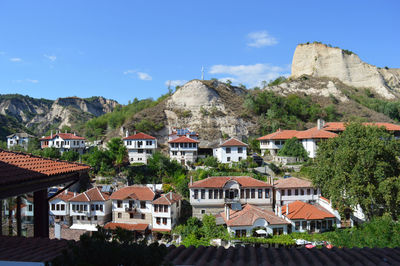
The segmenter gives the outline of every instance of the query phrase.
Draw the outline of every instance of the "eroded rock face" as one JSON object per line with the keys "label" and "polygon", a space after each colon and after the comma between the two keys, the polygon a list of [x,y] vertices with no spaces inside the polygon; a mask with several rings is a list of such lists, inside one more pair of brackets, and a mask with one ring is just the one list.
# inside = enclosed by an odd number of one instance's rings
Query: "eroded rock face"
{"label": "eroded rock face", "polygon": [[380,96],[387,99],[394,99],[399,97],[400,93],[400,69],[381,69],[362,61],[356,54],[347,52],[339,48],[328,47],[327,45],[316,43],[310,44],[302,44],[298,45],[293,56],[291,77],[297,78],[303,75],[307,75],[315,77],[324,77],[337,78],[345,84],[359,88],[371,88]]}

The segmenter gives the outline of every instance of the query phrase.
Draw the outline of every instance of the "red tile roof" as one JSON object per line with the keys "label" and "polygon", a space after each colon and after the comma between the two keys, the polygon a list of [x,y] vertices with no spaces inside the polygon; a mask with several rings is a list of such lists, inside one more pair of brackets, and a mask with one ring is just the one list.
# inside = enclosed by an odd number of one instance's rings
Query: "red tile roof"
{"label": "red tile roof", "polygon": [[286,213],[286,205],[282,206],[282,213],[283,215],[291,220],[320,220],[328,218],[335,218],[335,216],[331,213],[319,205],[313,205],[300,201],[296,201],[289,204],[288,203],[289,211],[287,216]]}
{"label": "red tile roof", "polygon": [[171,205],[176,202],[182,199],[182,198],[179,194],[171,192],[165,194],[160,197],[156,199],[151,203],[155,204],[170,205]]}
{"label": "red tile roof", "polygon": [[231,180],[233,180],[237,182],[242,186],[240,187],[271,187],[272,185],[260,180],[258,180],[248,176],[219,176],[217,177],[209,177],[205,179],[194,182],[191,186],[189,183],[189,188],[223,188],[226,183]]}
{"label": "red tile roof", "polygon": [[278,129],[276,132],[266,135],[257,139],[258,140],[283,140],[290,139],[296,136],[299,131],[295,130],[284,130]]}
{"label": "red tile roof", "polygon": [[337,134],[323,129],[319,129],[316,127],[303,131],[301,131],[296,134],[296,137],[299,139],[324,139],[333,138],[339,135],[337,135]]}
{"label": "red tile roof", "polygon": [[168,229],[162,229],[152,228],[152,231],[155,232],[169,232],[172,230]]}
{"label": "red tile roof", "polygon": [[71,133],[56,133],[58,134],[54,134],[53,137],[49,136],[44,137],[39,140],[49,140],[53,139],[57,136],[65,140],[85,140],[85,138],[75,135]]}
{"label": "red tile roof", "polygon": [[100,191],[98,187],[94,187],[84,192],[77,195],[69,200],[71,202],[87,202],[102,201],[106,201],[110,198],[108,194]]}
{"label": "red tile roof", "polygon": [[67,249],[71,241],[45,238],[20,237],[0,236],[0,261],[9,261],[40,262],[50,262],[55,258],[61,255],[63,251]]}
{"label": "red tile roof", "polygon": [[[373,126],[384,127],[389,131],[400,131],[400,125],[392,124],[393,123],[377,122],[367,122],[362,124],[368,126]],[[343,122],[329,122],[324,125],[323,129],[329,131],[344,131],[346,127],[347,123]]]}
{"label": "red tile roof", "polygon": [[149,224],[134,224],[118,223],[108,222],[104,227],[104,229],[107,229],[114,230],[118,228],[119,228],[132,231],[145,231],[149,226]]}
{"label": "red tile roof", "polygon": [[125,140],[141,140],[152,139],[156,139],[156,138],[147,134],[140,132],[139,133],[123,138]]}
{"label": "red tile roof", "polygon": [[232,138],[219,145],[220,147],[224,147],[239,146],[246,146],[248,145],[234,138]]}
{"label": "red tile roof", "polygon": [[168,143],[199,143],[199,141],[189,138],[185,136],[180,136],[182,137],[179,137],[175,139],[168,141]]}
{"label": "red tile roof", "polygon": [[75,193],[71,191],[63,191],[52,199],[50,200],[58,199],[62,200],[66,202],[70,200],[70,199],[74,197]]}
{"label": "red tile roof", "polygon": [[0,149],[0,185],[11,182],[20,182],[33,179],[70,173],[83,171],[87,171],[91,168],[85,164],[74,163],[58,160],[47,159],[29,154],[18,152],[7,151]]}
{"label": "red tile roof", "polygon": [[138,200],[149,201],[153,200],[155,196],[155,194],[149,187],[143,186],[136,185],[132,186],[124,187],[114,192],[110,197],[110,199],[115,200],[124,200],[129,198]]}
{"label": "red tile roof", "polygon": [[311,181],[306,180],[295,177],[288,177],[290,178],[281,179],[277,180],[275,184],[274,185],[275,188],[312,188],[313,186]]}
{"label": "red tile roof", "polygon": [[257,219],[265,219],[268,223],[273,225],[286,224],[290,224],[290,223],[281,218],[277,216],[271,211],[265,210],[250,204],[246,204],[242,210],[238,211],[230,210],[229,220],[227,220],[226,214],[223,212],[221,215],[227,225],[232,227],[237,226],[252,226]]}

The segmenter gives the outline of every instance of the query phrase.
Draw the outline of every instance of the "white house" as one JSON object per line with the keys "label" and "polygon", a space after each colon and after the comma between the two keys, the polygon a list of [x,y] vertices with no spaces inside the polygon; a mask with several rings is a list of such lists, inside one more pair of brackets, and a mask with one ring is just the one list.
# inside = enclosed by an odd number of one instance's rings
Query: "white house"
{"label": "white house", "polygon": [[283,130],[279,129],[275,132],[256,139],[260,141],[260,145],[261,153],[262,156],[266,155],[267,151],[268,151],[270,155],[274,156],[278,154],[277,153],[283,146],[286,140],[290,139],[296,136],[298,132],[299,131],[293,130]]}
{"label": "white house", "polygon": [[156,199],[152,202],[153,206],[152,211],[152,232],[161,232],[165,231],[170,232],[176,224],[181,212],[181,196],[173,192],[169,192]]}
{"label": "white house", "polygon": [[18,146],[22,147],[26,150],[28,149],[28,145],[30,140],[34,138],[35,137],[31,135],[26,133],[14,133],[14,134],[7,136],[7,148],[10,149],[13,147]]}
{"label": "white house", "polygon": [[134,185],[121,188],[113,193],[110,198],[112,201],[112,223],[133,224],[147,224],[151,229],[152,217],[152,202],[156,195],[154,191],[148,187],[143,185]]}
{"label": "white house", "polygon": [[69,133],[58,133],[54,135],[52,132],[50,136],[42,137],[40,140],[42,150],[43,149],[49,147],[49,148],[54,147],[60,150],[60,153],[63,153],[64,151],[68,151],[72,150],[77,152],[82,155],[85,149],[85,138],[78,136],[74,133],[75,134]]}
{"label": "white house", "polygon": [[111,220],[111,201],[109,198],[109,193],[101,192],[98,187],[95,187],[77,195],[69,200],[69,207],[70,215],[72,218],[72,224],[71,229],[83,229],[91,231],[96,231],[96,225],[103,225]]}
{"label": "white house", "polygon": [[194,131],[193,131],[188,128],[180,128],[172,127],[174,128],[170,128],[169,132],[168,141],[173,140],[180,137],[185,136],[192,139],[197,140],[198,140],[199,134]]}
{"label": "white house", "polygon": [[182,165],[186,165],[190,162],[192,163],[196,161],[198,154],[198,145],[199,141],[185,136],[182,136],[169,141],[168,140],[169,146],[169,153],[170,157],[172,160],[176,160],[182,164]]}
{"label": "white house", "polygon": [[157,148],[157,139],[154,137],[147,134],[141,133],[142,132],[129,136],[127,130],[126,136],[123,140],[124,144],[127,149],[130,163],[142,163],[147,164],[147,159],[154,153]]}
{"label": "white house", "polygon": [[33,223],[34,215],[34,204],[33,197],[31,196],[27,196],[24,198],[22,198],[23,208],[21,209],[24,222],[27,223]]}
{"label": "white house", "polygon": [[291,223],[291,232],[321,232],[332,229],[334,224],[340,227],[340,220],[333,214],[318,204],[311,204],[300,201],[294,201],[296,202],[289,203],[283,206],[277,206],[276,211],[277,215],[283,218]]}
{"label": "white house", "polygon": [[246,204],[241,210],[232,210],[226,206],[224,212],[220,214],[226,223],[228,232],[233,235],[237,237],[241,237],[263,235],[274,235],[287,234],[288,230],[287,226],[291,223],[277,216],[273,212],[250,204]]}
{"label": "white house", "polygon": [[203,214],[211,214],[216,215],[223,211],[224,211],[225,204],[232,205],[242,205],[248,203],[266,209],[272,210],[273,197],[272,192],[272,184],[246,176],[220,176],[218,177],[211,177],[194,182],[191,181],[189,185],[190,197],[190,203],[192,206],[192,216],[202,219]]}
{"label": "white house", "polygon": [[66,190],[56,196],[52,198],[49,202],[49,210],[50,220],[56,222],[60,222],[69,225],[73,224],[72,223],[70,216],[69,205],[69,200],[75,197],[76,193]]}
{"label": "white house", "polygon": [[306,180],[295,177],[288,177],[290,178],[280,179],[274,183],[275,199],[276,204],[283,206],[284,205],[296,201],[301,201],[311,203],[317,202],[321,194],[319,188],[314,188],[311,181]]}
{"label": "white house", "polygon": [[213,149],[213,155],[217,158],[219,162],[224,163],[238,162],[242,160],[246,160],[247,158],[247,144],[244,143],[234,138],[231,138],[218,146],[218,148]]}

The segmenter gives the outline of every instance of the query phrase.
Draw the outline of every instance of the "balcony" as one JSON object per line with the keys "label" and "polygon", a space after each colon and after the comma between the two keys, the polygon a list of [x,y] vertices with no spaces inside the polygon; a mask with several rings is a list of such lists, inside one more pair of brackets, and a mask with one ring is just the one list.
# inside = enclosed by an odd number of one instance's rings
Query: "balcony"
{"label": "balcony", "polygon": [[225,198],[224,201],[226,203],[236,203],[240,201],[239,197],[234,197],[236,198]]}
{"label": "balcony", "polygon": [[125,212],[132,213],[137,213],[137,211],[136,207],[126,207],[125,210]]}

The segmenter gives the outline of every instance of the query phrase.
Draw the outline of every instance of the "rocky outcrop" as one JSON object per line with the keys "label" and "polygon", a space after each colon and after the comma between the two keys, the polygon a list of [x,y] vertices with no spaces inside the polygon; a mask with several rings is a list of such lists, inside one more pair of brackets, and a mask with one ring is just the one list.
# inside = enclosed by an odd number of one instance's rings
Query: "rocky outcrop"
{"label": "rocky outcrop", "polygon": [[51,126],[56,126],[60,128],[64,126],[72,126],[80,122],[84,122],[90,119],[112,111],[118,104],[116,101],[103,98],[104,97],[94,97],[86,99],[75,97],[60,98],[54,101],[50,100],[32,98],[28,96],[16,95],[0,95],[0,114],[14,118],[25,127],[32,129],[35,133],[40,134],[44,132]]}
{"label": "rocky outcrop", "polygon": [[358,88],[371,88],[380,96],[387,99],[392,99],[399,98],[400,94],[400,69],[381,68],[365,63],[355,54],[349,51],[338,48],[331,47],[320,43],[312,43],[310,44],[302,44],[298,45],[293,56],[291,78],[297,78],[306,75],[317,77],[323,77],[336,78],[343,82],[344,84]]}

